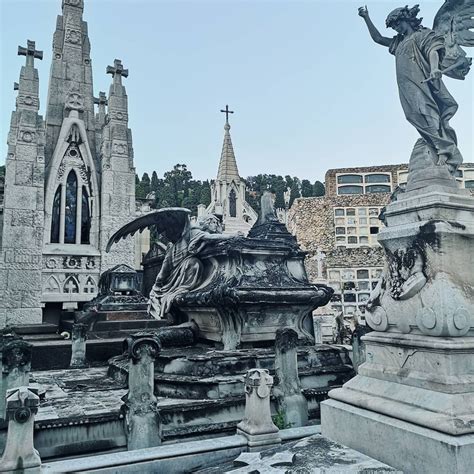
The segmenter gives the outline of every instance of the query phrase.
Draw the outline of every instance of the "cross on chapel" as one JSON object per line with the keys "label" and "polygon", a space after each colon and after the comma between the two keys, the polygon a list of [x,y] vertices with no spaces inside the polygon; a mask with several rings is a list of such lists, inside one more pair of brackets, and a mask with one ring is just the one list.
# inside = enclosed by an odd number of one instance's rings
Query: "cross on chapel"
{"label": "cross on chapel", "polygon": [[229,124],[228,120],[229,116],[229,114],[233,114],[235,112],[229,110],[229,106],[227,104],[225,110],[220,109],[222,110],[219,111],[226,114],[226,124]]}
{"label": "cross on chapel", "polygon": [[18,55],[26,56],[26,66],[34,67],[34,58],[38,59],[43,60],[43,51],[35,50],[35,41],[27,40],[27,48],[18,46]]}
{"label": "cross on chapel", "polygon": [[129,73],[128,69],[124,69],[121,60],[115,59],[114,62],[114,66],[107,66],[106,71],[107,74],[112,74],[113,78],[114,84],[122,85],[122,79],[121,81],[122,76],[124,77],[128,77]]}
{"label": "cross on chapel", "polygon": [[93,98],[94,104],[99,105],[99,107],[107,105],[108,102],[106,97],[106,93],[101,91],[100,93],[99,91],[99,97],[97,98],[95,97]]}

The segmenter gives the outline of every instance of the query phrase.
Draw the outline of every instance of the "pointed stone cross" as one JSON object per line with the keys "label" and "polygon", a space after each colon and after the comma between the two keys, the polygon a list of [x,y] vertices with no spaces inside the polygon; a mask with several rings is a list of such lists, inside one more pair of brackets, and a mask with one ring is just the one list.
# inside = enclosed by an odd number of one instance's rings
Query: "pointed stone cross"
{"label": "pointed stone cross", "polygon": [[229,474],[251,474],[255,473],[266,474],[283,474],[287,469],[278,469],[278,466],[290,466],[294,463],[295,454],[290,452],[280,452],[264,458],[261,458],[261,453],[256,452],[254,453],[242,453],[238,458],[234,460],[234,464],[238,466],[243,466],[240,469],[229,471]]}
{"label": "pointed stone cross", "polygon": [[94,100],[94,104],[99,105],[99,107],[107,105],[108,102],[106,97],[106,93],[101,91],[100,93],[99,91],[99,96],[98,98],[94,97],[93,102]]}
{"label": "pointed stone cross", "polygon": [[220,109],[222,110],[219,111],[226,114],[226,124],[230,123],[228,122],[229,114],[233,114],[235,112],[229,110],[229,106],[227,104],[225,110]]}
{"label": "pointed stone cross", "polygon": [[34,66],[34,58],[38,59],[43,60],[43,51],[35,50],[35,41],[27,40],[27,48],[18,46],[18,55],[26,56],[26,66]]}
{"label": "pointed stone cross", "polygon": [[121,60],[115,59],[114,62],[114,66],[107,66],[106,71],[107,74],[112,74],[114,82],[114,84],[117,84],[122,85],[122,79],[121,81],[122,76],[124,77],[128,77],[129,73],[128,69],[124,69]]}

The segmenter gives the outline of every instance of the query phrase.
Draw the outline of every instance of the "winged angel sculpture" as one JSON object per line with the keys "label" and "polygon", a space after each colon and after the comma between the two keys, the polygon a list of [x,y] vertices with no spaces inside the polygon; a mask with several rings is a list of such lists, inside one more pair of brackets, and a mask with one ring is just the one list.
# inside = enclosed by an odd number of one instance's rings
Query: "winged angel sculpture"
{"label": "winged angel sculpture", "polygon": [[193,289],[199,285],[202,271],[202,263],[198,255],[208,243],[221,241],[236,237],[241,235],[222,235],[222,228],[219,218],[212,214],[204,216],[195,224],[191,223],[190,216],[191,211],[184,208],[165,208],[140,217],[122,227],[110,238],[106,248],[107,253],[113,244],[130,235],[134,235],[137,231],[141,232],[146,228],[152,228],[169,243],[161,268],[149,296],[149,313],[157,319],[163,319],[170,309],[173,302],[177,296]]}
{"label": "winged angel sculpture", "polygon": [[395,55],[397,79],[401,103],[407,120],[417,129],[435,160],[435,165],[446,166],[453,176],[462,161],[462,156],[457,146],[457,138],[454,129],[449,125],[449,121],[457,111],[458,105],[447,89],[442,79],[443,75],[456,79],[464,79],[469,71],[472,61],[461,47],[474,47],[474,0],[446,0],[439,10],[435,17],[432,30],[421,25],[422,18],[417,17],[420,10],[418,4],[411,8],[407,6],[393,10],[386,19],[386,26],[395,30],[398,34],[392,38],[383,36],[371,21],[367,7],[359,7],[359,14],[365,21],[372,39],[377,43],[388,48],[391,54]]}

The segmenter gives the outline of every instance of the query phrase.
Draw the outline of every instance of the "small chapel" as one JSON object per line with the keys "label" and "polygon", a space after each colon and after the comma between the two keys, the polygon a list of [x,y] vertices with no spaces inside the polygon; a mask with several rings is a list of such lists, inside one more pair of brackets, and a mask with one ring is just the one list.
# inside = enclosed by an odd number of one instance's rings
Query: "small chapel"
{"label": "small chapel", "polygon": [[245,197],[246,187],[245,183],[241,178],[239,174],[230,133],[229,114],[233,113],[226,104],[226,109],[220,111],[226,114],[226,119],[224,127],[224,137],[221,155],[216,179],[211,183],[211,202],[202,214],[215,214],[221,216],[225,233],[229,234],[239,232],[247,236],[249,231],[258,218],[257,214],[247,201]]}
{"label": "small chapel", "polygon": [[17,92],[16,107],[12,114],[8,143],[5,176],[3,231],[1,237],[0,284],[0,326],[53,322],[63,310],[76,308],[78,304],[92,299],[97,293],[99,274],[118,264],[134,265],[133,241],[129,239],[115,246],[109,254],[104,251],[111,233],[135,217],[135,173],[131,131],[128,127],[127,96],[123,81],[129,72],[117,58],[105,71],[112,79],[108,95],[104,92],[94,95],[87,23],[83,19],[84,0],[62,0],[62,14],[58,16],[52,44],[53,50],[45,117],[39,116],[39,76],[34,62],[43,58],[34,41],[28,41],[26,47],[19,47],[18,54],[26,57],[25,65],[21,68],[19,80],[13,87]]}

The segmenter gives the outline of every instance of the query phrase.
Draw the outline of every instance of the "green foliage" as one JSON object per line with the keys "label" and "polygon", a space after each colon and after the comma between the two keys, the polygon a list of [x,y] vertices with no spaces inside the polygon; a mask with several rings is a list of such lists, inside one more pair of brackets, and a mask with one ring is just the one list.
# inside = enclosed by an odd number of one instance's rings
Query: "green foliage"
{"label": "green foliage", "polygon": [[[211,202],[211,186],[209,181],[194,180],[191,173],[185,164],[176,164],[173,169],[164,173],[163,178],[159,178],[156,171],[152,171],[151,180],[148,173],[144,173],[141,180],[136,175],[136,198],[144,198],[151,192],[155,193],[154,207],[158,208],[169,207],[187,207],[192,211],[193,215],[197,215],[197,205],[202,204],[208,206]],[[247,188],[246,199],[256,212],[260,212],[260,199],[264,191],[268,190],[275,194],[275,208],[284,208],[288,206],[287,202],[289,198],[289,208],[293,204],[294,200],[299,197],[323,196],[325,192],[324,185],[317,180],[313,186],[310,181],[306,179],[301,180],[297,177],[285,176],[270,174],[260,174],[255,176],[249,176],[245,181]]]}
{"label": "green foliage", "polygon": [[286,423],[286,417],[284,412],[279,410],[272,418],[272,420],[276,427],[281,430],[291,428],[292,424],[293,423]]}

